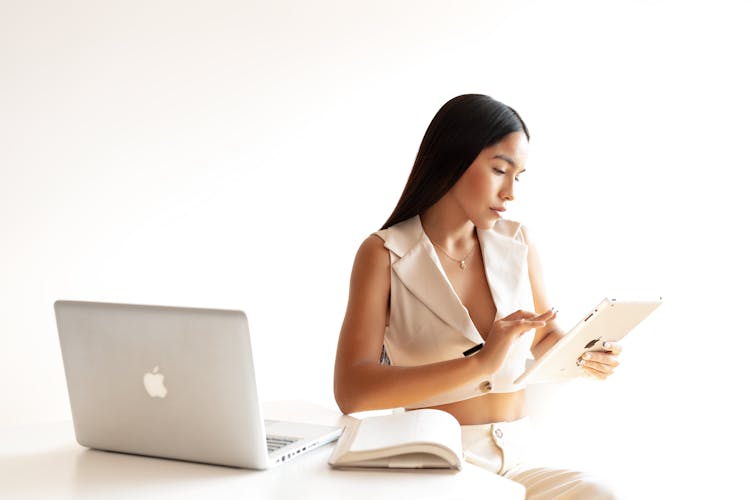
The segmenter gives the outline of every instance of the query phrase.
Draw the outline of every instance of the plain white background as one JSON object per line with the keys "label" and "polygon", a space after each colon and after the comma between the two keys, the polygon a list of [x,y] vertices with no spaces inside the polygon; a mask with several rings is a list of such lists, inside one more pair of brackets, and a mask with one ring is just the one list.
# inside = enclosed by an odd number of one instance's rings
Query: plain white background
{"label": "plain white background", "polygon": [[531,130],[531,156],[508,217],[524,221],[535,234],[543,256],[548,285],[565,327],[605,295],[626,298],[664,296],[664,305],[626,341],[620,369],[608,383],[576,382],[557,391],[539,421],[546,423],[551,458],[581,465],[652,492],[732,491],[739,463],[723,462],[727,453],[747,448],[745,396],[747,332],[745,287],[748,277],[744,228],[750,78],[746,72],[747,12],[739,2],[629,1],[436,1],[204,2],[194,1],[72,2],[0,0],[0,358],[1,426],[70,418],[52,304],[58,298],[245,309],[250,319],[263,399],[309,399],[332,407],[332,369],[353,256],[362,240],[382,225],[399,197],[426,126],[439,107],[455,94],[486,93],[518,109]]}

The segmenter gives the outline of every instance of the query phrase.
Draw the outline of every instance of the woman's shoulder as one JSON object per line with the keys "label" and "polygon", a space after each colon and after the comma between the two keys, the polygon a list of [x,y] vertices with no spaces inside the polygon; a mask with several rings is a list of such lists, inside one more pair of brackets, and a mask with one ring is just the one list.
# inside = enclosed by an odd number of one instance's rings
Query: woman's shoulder
{"label": "woman's shoulder", "polygon": [[389,253],[385,245],[385,239],[380,232],[376,232],[371,234],[363,240],[360,246],[360,252],[376,254]]}
{"label": "woman's shoulder", "polygon": [[388,249],[384,245],[384,241],[374,234],[373,234],[364,239],[359,248],[355,256],[352,271],[352,284],[358,284],[351,289],[362,290],[371,290],[372,285],[384,289],[389,288],[390,270],[390,257]]}
{"label": "woman's shoulder", "polygon": [[377,233],[373,233],[363,240],[357,252],[356,261],[361,264],[365,265],[390,264],[389,252],[385,245],[384,239]]}

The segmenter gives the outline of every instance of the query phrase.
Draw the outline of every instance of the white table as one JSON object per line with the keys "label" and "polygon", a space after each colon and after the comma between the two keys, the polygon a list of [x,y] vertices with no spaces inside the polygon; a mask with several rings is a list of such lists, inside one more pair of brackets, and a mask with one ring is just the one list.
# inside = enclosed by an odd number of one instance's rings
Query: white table
{"label": "white table", "polygon": [[[344,471],[331,469],[326,462],[334,444],[326,445],[279,467],[265,471],[255,471],[136,456],[92,450],[81,447],[75,441],[72,422],[64,422],[32,425],[15,429],[0,430],[0,498],[42,498],[46,499],[93,498],[185,499],[198,498],[289,499],[420,499],[463,499],[480,492],[494,499],[523,499],[526,493],[521,485],[468,464],[460,472],[444,471]],[[325,424],[342,425],[349,418],[336,411],[307,403],[271,403],[264,405],[266,418],[299,420]]]}

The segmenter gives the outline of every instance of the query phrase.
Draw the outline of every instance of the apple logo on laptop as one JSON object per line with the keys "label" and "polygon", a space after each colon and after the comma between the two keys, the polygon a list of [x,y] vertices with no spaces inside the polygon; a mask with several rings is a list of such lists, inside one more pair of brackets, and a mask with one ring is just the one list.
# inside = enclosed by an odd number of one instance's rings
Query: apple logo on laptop
{"label": "apple logo on laptop", "polygon": [[159,373],[159,367],[155,366],[151,372],[147,372],[143,377],[143,383],[148,394],[152,397],[165,398],[167,394],[167,389],[164,384],[164,374]]}

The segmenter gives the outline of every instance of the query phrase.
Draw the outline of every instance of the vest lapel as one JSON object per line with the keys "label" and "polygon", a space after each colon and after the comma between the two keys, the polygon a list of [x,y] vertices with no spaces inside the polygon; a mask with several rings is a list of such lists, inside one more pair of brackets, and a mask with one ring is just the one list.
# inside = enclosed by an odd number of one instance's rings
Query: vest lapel
{"label": "vest lapel", "polygon": [[434,248],[421,227],[421,223],[417,216],[416,225],[410,220],[408,226],[411,246],[392,265],[393,270],[399,279],[410,292],[436,315],[446,323],[475,343],[483,342],[481,337],[472,323],[468,313],[445,276]]}
{"label": "vest lapel", "polygon": [[[527,271],[527,245],[513,238],[500,233],[497,227],[489,230],[478,230],[477,232],[484,261],[486,275],[490,290],[497,309],[498,316],[503,317],[522,307],[518,300],[509,301],[509,298],[518,298],[520,288],[524,280],[528,280]],[[498,224],[502,224],[506,221],[499,221]]]}

